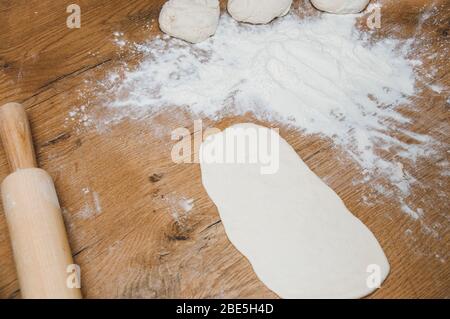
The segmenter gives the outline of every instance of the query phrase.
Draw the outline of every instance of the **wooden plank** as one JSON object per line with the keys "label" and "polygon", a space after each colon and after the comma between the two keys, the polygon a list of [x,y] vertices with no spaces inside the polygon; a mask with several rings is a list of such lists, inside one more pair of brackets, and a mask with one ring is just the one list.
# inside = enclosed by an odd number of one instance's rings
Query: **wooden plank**
{"label": "wooden plank", "polygon": [[[88,103],[91,97],[80,95],[90,84],[83,80],[100,80],[110,70],[122,62],[137,63],[141,58],[130,52],[119,52],[113,42],[113,31],[122,31],[130,41],[141,41],[159,33],[156,21],[163,0],[106,1],[96,0],[77,1],[82,9],[82,29],[70,30],[65,25],[67,1],[50,1],[0,0],[0,104],[13,100],[23,102],[29,112],[39,162],[55,179],[76,262],[81,266],[83,291],[85,297],[147,297],[151,298],[194,297],[276,297],[255,276],[247,260],[235,250],[226,237],[216,209],[201,186],[199,165],[175,165],[170,159],[171,140],[170,131],[178,127],[187,127],[193,131],[193,117],[182,110],[174,109],[139,121],[125,120],[102,131],[86,128],[77,121],[68,121],[68,115],[74,108]],[[380,298],[397,297],[450,297],[448,254],[448,218],[450,181],[440,176],[435,162],[423,161],[410,168],[423,185],[414,189],[412,201],[428,212],[421,222],[414,221],[401,212],[396,201],[376,194],[367,185],[351,183],[362,174],[359,168],[348,160],[331,160],[341,155],[331,142],[316,136],[306,136],[285,126],[280,132],[314,170],[342,197],[346,204],[375,234],[384,248],[391,263],[392,271],[383,288],[371,296]],[[411,0],[399,2],[387,0],[383,2],[383,27],[374,37],[397,36],[407,38],[415,34],[426,39],[419,53],[425,56],[448,47],[448,24],[441,22],[450,20],[450,4],[446,1]],[[425,71],[440,66],[430,81],[437,81],[447,89],[441,95],[426,88],[414,99],[421,112],[404,111],[415,120],[413,130],[430,134],[439,141],[448,145],[449,121],[447,98],[450,85],[448,59],[444,56],[437,60],[428,60],[421,68]],[[0,298],[20,297],[4,215],[0,213]],[[440,8],[437,25],[427,20],[418,30],[419,16],[433,5]],[[182,198],[194,198],[194,209],[186,215],[180,214],[173,204]],[[244,121],[254,121],[251,115],[205,123],[220,128]],[[0,177],[4,178],[8,172],[6,158],[0,149]],[[423,225],[440,225],[439,236],[429,235]],[[378,203],[370,207],[362,201],[363,196],[376,198]],[[308,14],[313,12],[304,1],[295,4]],[[100,112],[106,112],[102,105],[94,106]],[[448,153],[440,161],[449,160]]]}

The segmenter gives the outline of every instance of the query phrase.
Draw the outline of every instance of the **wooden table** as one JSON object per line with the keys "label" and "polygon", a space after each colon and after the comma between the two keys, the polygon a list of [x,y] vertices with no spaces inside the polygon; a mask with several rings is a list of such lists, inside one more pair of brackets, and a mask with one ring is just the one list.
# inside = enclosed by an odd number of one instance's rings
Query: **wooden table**
{"label": "wooden table", "polygon": [[[119,67],[121,62],[136,63],[142,57],[126,50],[118,50],[113,41],[115,31],[123,32],[128,41],[142,41],[158,34],[157,19],[163,0],[78,0],[82,10],[81,29],[67,29],[66,24],[66,7],[74,1],[0,0],[0,104],[17,100],[25,105],[31,120],[39,162],[55,179],[76,263],[81,266],[83,293],[87,298],[192,298],[277,297],[257,279],[248,262],[228,241],[216,209],[202,187],[199,165],[172,163],[169,156],[173,141],[169,138],[171,130],[178,127],[193,129],[193,117],[180,109],[171,109],[154,117],[147,116],[140,120],[125,120],[100,130],[83,125],[83,119],[72,112],[87,103],[90,113],[99,115],[109,112],[101,105],[88,103],[93,96],[80,94],[93,85],[85,82],[102,79],[108,70]],[[449,162],[449,153],[444,151],[439,158],[421,160],[413,167],[408,167],[421,182],[421,187],[414,187],[410,200],[424,209],[425,217],[415,221],[401,211],[398,201],[377,194],[369,185],[352,183],[353,179],[361,177],[361,170],[351,160],[335,161],[338,151],[329,140],[316,136],[304,136],[296,130],[282,128],[281,133],[311,168],[339,194],[351,211],[373,231],[387,254],[392,270],[383,287],[371,296],[375,298],[404,297],[450,297],[449,236],[449,177],[442,175],[439,166]],[[446,0],[414,0],[394,1],[384,0],[382,12],[382,28],[374,33],[374,37],[394,36],[402,38],[421,37],[421,47],[417,50],[419,59],[449,49],[450,3]],[[429,80],[445,88],[440,94],[426,88],[414,99],[421,112],[411,112],[408,116],[414,118],[413,130],[434,136],[448,151],[449,133],[448,101],[450,80],[448,55],[442,54],[433,59],[424,59],[423,72],[435,66],[437,73]],[[4,215],[0,212],[0,298],[18,298],[20,294]],[[233,123],[255,120],[250,115],[206,122],[222,129]],[[194,200],[193,210],[176,218],[177,202],[184,198]],[[9,173],[4,153],[0,149],[0,175],[2,179]],[[306,0],[295,4],[308,14],[313,12]],[[361,199],[365,196],[371,198],[374,204],[368,205]],[[428,19],[420,19],[425,12],[432,16]],[[385,159],[392,160],[394,155],[387,154]]]}

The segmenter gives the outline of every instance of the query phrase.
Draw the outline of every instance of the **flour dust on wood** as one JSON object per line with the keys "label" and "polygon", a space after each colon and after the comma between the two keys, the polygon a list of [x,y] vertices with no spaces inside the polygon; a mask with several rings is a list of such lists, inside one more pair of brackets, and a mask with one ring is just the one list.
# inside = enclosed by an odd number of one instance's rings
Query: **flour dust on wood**
{"label": "flour dust on wood", "polygon": [[[250,25],[240,24],[224,13],[214,37],[195,45],[165,36],[159,36],[144,43],[128,43],[120,46],[144,55],[142,61],[135,67],[125,65],[117,71],[112,71],[103,81],[95,83],[96,93],[95,104],[103,103],[113,115],[98,119],[86,118],[86,111],[74,110],[75,118],[90,126],[100,127],[111,125],[125,118],[140,120],[170,108],[184,108],[196,116],[219,120],[225,116],[252,113],[256,119],[271,121],[297,129],[304,134],[314,134],[330,140],[360,167],[364,176],[361,182],[372,185],[373,190],[397,200],[400,208],[413,219],[420,220],[428,213],[408,203],[412,186],[420,183],[413,168],[420,159],[439,158],[445,146],[432,135],[411,130],[413,121],[403,110],[418,112],[411,100],[418,94],[418,82],[425,80],[426,76],[415,71],[423,62],[409,58],[412,41],[389,38],[373,42],[369,35],[355,28],[358,15],[345,16],[324,14],[318,17],[300,18],[293,13],[266,25]],[[387,185],[377,183],[381,179],[387,181]],[[391,160],[385,157],[386,152],[392,155]],[[433,87],[438,90],[439,84],[434,82]],[[448,165],[441,170],[449,171]]]}

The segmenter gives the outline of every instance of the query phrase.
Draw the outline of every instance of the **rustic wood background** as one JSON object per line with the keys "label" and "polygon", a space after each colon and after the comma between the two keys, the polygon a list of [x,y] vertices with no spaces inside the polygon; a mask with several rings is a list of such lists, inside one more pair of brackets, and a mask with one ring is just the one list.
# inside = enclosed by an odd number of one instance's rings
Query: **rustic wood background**
{"label": "rustic wood background", "polygon": [[[140,120],[126,119],[100,130],[84,126],[81,119],[68,115],[93,97],[79,93],[87,90],[93,81],[102,79],[107,71],[120,66],[125,61],[131,64],[139,62],[140,56],[126,50],[118,50],[113,40],[115,31],[123,32],[128,41],[142,41],[160,33],[156,22],[163,0],[76,0],[82,10],[82,29],[67,29],[66,24],[66,7],[75,1],[0,0],[0,104],[17,100],[25,105],[31,120],[39,162],[55,179],[76,263],[81,266],[83,294],[89,298],[208,298],[277,297],[255,277],[248,262],[228,241],[216,209],[202,187],[199,165],[175,165],[170,159],[171,142],[169,131],[182,125],[192,129],[193,117],[179,109],[172,109],[153,117]],[[338,152],[328,140],[315,136],[304,136],[295,130],[284,128],[280,132],[294,147],[310,167],[338,193],[352,212],[372,230],[382,245],[391,264],[391,273],[382,288],[373,294],[372,298],[409,297],[450,297],[449,236],[449,178],[441,175],[437,165],[449,160],[449,152],[443,152],[442,158],[419,161],[415,167],[406,166],[422,183],[422,187],[415,187],[410,201],[423,208],[426,213],[423,219],[415,221],[402,212],[398,202],[375,193],[368,185],[351,183],[354,178],[361,178],[361,170],[350,161],[334,160]],[[421,39],[417,54],[420,59],[449,49],[450,2],[446,0],[384,0],[382,10],[382,28],[374,33],[374,37],[394,36],[404,38],[417,37]],[[445,88],[440,95],[424,86],[415,101],[421,112],[410,112],[415,131],[428,133],[446,145],[449,141],[449,56],[441,55],[433,59],[424,59],[423,72],[433,67],[438,71],[429,81],[438,83]],[[5,218],[0,212],[0,298],[16,298],[20,297]],[[193,198],[195,206],[190,213],[174,220],[174,202],[182,198]],[[220,128],[242,121],[254,121],[250,115],[207,123]],[[0,148],[0,179],[6,177],[9,171],[3,150]],[[302,14],[316,14],[307,1],[295,1]],[[107,111],[102,105],[90,102],[88,111],[99,116]],[[370,197],[375,204],[366,205],[362,196]],[[423,12],[432,13],[432,18],[422,21]]]}

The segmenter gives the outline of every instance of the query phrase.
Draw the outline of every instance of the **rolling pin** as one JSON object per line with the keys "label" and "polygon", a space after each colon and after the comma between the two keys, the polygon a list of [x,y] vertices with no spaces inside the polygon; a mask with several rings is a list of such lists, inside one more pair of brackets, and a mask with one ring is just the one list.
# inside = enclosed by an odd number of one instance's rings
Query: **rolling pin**
{"label": "rolling pin", "polygon": [[16,267],[22,298],[63,299],[77,299],[82,297],[78,284],[73,285],[73,271],[75,267],[69,245],[62,215],[54,184],[49,174],[45,171],[37,167],[37,163],[28,120],[23,106],[16,103],[8,103],[0,108],[0,134],[12,173],[3,182],[1,186],[2,200],[11,240]]}

